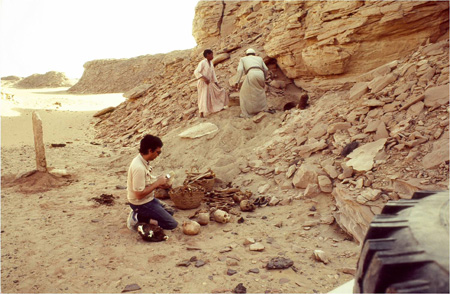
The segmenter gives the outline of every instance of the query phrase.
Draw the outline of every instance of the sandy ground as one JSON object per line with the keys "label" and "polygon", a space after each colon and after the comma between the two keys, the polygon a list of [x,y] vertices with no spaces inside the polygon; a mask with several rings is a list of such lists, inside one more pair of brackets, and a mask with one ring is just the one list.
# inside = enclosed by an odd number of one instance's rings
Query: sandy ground
{"label": "sandy ground", "polygon": [[[335,223],[331,225],[322,224],[305,228],[303,223],[331,213],[333,206],[329,195],[321,195],[313,200],[297,200],[289,205],[259,208],[255,211],[240,213],[245,222],[237,224],[238,216],[233,216],[230,224],[211,223],[203,228],[198,236],[183,235],[180,227],[171,232],[166,232],[170,237],[168,241],[159,243],[145,243],[136,233],[127,229],[126,220],[129,211],[126,198],[126,191],[116,186],[125,186],[128,164],[135,155],[137,146],[125,148],[113,147],[95,142],[94,113],[108,106],[114,106],[122,101],[121,94],[95,95],[68,95],[63,89],[7,90],[15,94],[15,102],[1,100],[1,169],[2,179],[1,204],[1,291],[12,293],[42,292],[51,293],[121,293],[128,285],[137,284],[140,289],[132,292],[178,292],[183,293],[230,292],[241,282],[249,293],[304,293],[327,292],[352,279],[351,269],[355,269],[359,248]],[[70,177],[54,179],[41,178],[30,181],[14,182],[16,175],[35,169],[35,162],[31,118],[32,111],[38,111],[43,121],[44,139],[48,166],[69,171]],[[165,153],[152,164],[162,171],[164,162],[170,156],[185,156],[189,152],[173,143],[165,145]],[[276,257],[290,258],[294,263],[294,267],[282,270],[269,270],[264,267],[269,260]],[[91,200],[103,194],[115,196],[115,204],[111,206],[101,205]],[[250,251],[249,246],[243,244],[246,238],[253,238],[265,246],[263,252]],[[196,210],[178,210],[174,216],[181,225]],[[312,252],[317,249],[323,250],[331,261],[325,264],[314,259]],[[193,261],[187,268],[176,264],[191,258],[204,261],[205,265],[197,267]],[[210,119],[218,121],[221,117],[238,115],[237,109],[230,109],[228,113],[221,113]],[[66,144],[66,147],[50,147],[54,144]],[[209,141],[226,139],[219,135]],[[229,269],[237,271],[232,275],[226,274]],[[310,211],[314,205],[316,212]],[[214,163],[219,166],[220,160]]]}

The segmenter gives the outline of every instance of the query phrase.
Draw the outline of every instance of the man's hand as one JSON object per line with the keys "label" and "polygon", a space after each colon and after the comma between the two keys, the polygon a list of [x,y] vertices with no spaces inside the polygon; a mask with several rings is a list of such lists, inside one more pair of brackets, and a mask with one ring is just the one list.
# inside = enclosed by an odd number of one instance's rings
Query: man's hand
{"label": "man's hand", "polygon": [[165,188],[163,187],[168,186],[168,179],[163,175],[164,176],[159,176],[155,182],[156,183],[154,183],[156,187],[158,187]]}

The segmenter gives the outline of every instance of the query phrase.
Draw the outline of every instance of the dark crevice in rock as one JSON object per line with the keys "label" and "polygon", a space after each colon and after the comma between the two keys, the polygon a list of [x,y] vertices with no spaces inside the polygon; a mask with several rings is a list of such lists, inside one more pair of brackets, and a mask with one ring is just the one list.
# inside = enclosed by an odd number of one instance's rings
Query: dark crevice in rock
{"label": "dark crevice in rock", "polygon": [[222,12],[220,17],[218,23],[219,37],[221,34],[221,28],[224,16],[225,10],[226,5],[225,0],[222,0]]}

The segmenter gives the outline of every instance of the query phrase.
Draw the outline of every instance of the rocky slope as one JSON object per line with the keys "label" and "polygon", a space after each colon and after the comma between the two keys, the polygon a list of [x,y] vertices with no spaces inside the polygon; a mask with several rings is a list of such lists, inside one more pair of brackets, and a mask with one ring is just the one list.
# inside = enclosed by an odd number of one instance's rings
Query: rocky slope
{"label": "rocky slope", "polygon": [[[128,60],[93,61],[85,65],[86,70],[80,82],[71,89],[76,92],[125,92],[126,102],[100,116],[97,122],[98,138],[108,144],[134,147],[145,132],[163,136],[167,151],[185,145],[187,150],[180,154],[170,153],[163,159],[169,163],[167,167],[182,172],[190,168],[211,167],[221,179],[259,194],[272,195],[289,203],[294,199],[312,199],[322,192],[329,195],[337,223],[358,241],[362,240],[368,223],[389,199],[408,198],[418,189],[448,189],[448,105],[449,89],[448,2],[425,1],[415,2],[377,1],[292,2],[270,1],[264,2],[204,1],[197,5],[193,28],[198,45],[195,49],[154,56],[143,56]],[[279,111],[272,115],[264,113],[252,120],[237,120],[238,106],[207,118],[219,127],[219,133],[188,142],[177,136],[183,128],[198,124],[196,83],[192,74],[206,46],[216,51],[216,72],[221,83],[225,85],[235,72],[239,58],[247,48],[252,47],[263,57],[271,70],[267,91],[270,106]],[[310,96],[310,105],[306,110],[294,109],[283,112],[283,105],[290,101],[298,102],[299,95],[306,92]],[[352,152],[343,152],[351,142],[360,146]],[[231,93],[232,106],[236,103],[237,93]]]}

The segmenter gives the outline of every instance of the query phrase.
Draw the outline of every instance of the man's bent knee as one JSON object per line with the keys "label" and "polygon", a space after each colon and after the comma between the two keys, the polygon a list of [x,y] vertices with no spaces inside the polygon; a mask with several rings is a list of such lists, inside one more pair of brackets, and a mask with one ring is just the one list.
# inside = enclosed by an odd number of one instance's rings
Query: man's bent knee
{"label": "man's bent knee", "polygon": [[164,225],[163,229],[169,230],[173,230],[174,229],[178,226],[178,222],[175,220],[173,220],[168,222]]}

